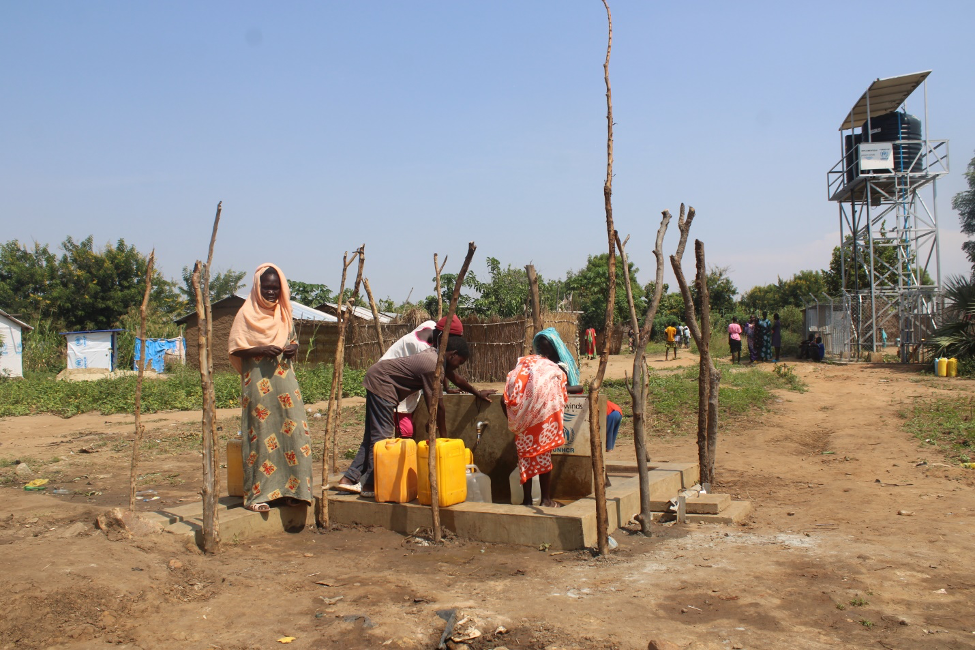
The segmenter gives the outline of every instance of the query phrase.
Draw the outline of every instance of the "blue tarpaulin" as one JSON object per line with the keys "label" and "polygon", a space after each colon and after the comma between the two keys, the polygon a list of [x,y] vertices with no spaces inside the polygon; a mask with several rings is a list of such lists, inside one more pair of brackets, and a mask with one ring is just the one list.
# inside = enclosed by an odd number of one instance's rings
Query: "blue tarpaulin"
{"label": "blue tarpaulin", "polygon": [[[146,354],[152,369],[159,373],[164,372],[164,356],[167,351],[171,351],[175,352],[185,347],[185,342],[181,339],[151,339],[146,339]],[[141,339],[135,336],[134,364],[133,369],[138,370],[139,366],[141,346]]]}

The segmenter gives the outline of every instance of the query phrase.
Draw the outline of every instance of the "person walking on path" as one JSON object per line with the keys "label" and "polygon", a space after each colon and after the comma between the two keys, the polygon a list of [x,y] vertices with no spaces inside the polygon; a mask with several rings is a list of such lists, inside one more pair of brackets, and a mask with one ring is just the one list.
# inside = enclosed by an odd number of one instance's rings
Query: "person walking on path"
{"label": "person walking on path", "polygon": [[771,341],[773,349],[773,356],[774,362],[779,362],[781,343],[781,325],[779,313],[774,313],[773,318]]}
{"label": "person walking on path", "polygon": [[737,316],[733,316],[732,321],[728,327],[729,337],[729,344],[731,356],[731,363],[739,363],[740,359],[742,344],[741,337],[742,329],[738,322]]}
{"label": "person walking on path", "polygon": [[594,328],[589,328],[585,330],[585,345],[587,357],[590,359],[594,359],[596,355],[596,332]]}
{"label": "person walking on path", "polygon": [[689,328],[686,324],[681,327],[682,331],[682,341],[685,349],[690,349],[691,333]]}
{"label": "person walking on path", "polygon": [[235,316],[228,338],[228,351],[231,364],[241,375],[241,416],[244,505],[248,510],[267,513],[272,505],[312,504],[312,450],[305,408],[292,364],[299,350],[293,326],[289,287],[284,274],[275,264],[265,263],[256,269],[250,294]]}
{"label": "person walking on path", "polygon": [[668,352],[670,348],[673,352],[673,359],[677,359],[677,346],[676,335],[678,331],[676,328],[674,323],[670,323],[664,330],[666,347],[665,356],[665,361],[668,361]]}

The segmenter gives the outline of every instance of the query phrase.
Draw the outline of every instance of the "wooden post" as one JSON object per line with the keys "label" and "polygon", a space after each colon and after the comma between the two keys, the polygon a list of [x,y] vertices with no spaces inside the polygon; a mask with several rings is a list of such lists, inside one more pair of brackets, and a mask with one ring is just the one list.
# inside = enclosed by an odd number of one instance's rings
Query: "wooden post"
{"label": "wooden post", "polygon": [[689,230],[695,215],[694,209],[690,207],[687,220],[685,216],[685,204],[680,207],[679,225],[680,239],[675,255],[670,256],[671,264],[685,304],[686,323],[699,351],[700,358],[699,379],[699,404],[697,428],[697,441],[700,470],[700,484],[707,483],[712,485],[714,476],[714,457],[710,458],[710,419],[714,422],[712,449],[715,450],[715,437],[718,426],[718,396],[720,375],[712,360],[709,348],[710,327],[709,318],[709,304],[704,252],[704,247],[700,241],[696,241],[697,272],[696,279],[702,305],[703,316],[701,322],[697,322],[694,303],[681,266],[681,261],[687,242]]}
{"label": "wooden post", "polygon": [[216,415],[215,395],[213,383],[212,318],[209,289],[210,271],[222,206],[219,201],[217,208],[208,253],[207,263],[196,262],[192,278],[198,322],[198,354],[201,378],[202,396],[202,417],[203,481],[201,493],[203,510],[202,521],[204,548],[205,553],[216,553],[219,549],[220,541],[217,508],[220,491],[219,456],[215,423]]}
{"label": "wooden post", "polygon": [[436,293],[438,300],[438,305],[437,320],[441,319],[443,315],[443,301],[441,289],[441,274],[447,261],[448,257],[447,255],[439,268],[438,263],[438,257],[437,253],[434,253],[434,266],[436,274],[435,278],[436,286]]}
{"label": "wooden post", "polygon": [[345,334],[344,311],[341,307],[348,269],[359,254],[359,250],[354,252],[354,257],[349,260],[348,251],[344,253],[341,281],[337,298],[337,339],[330,392],[327,404],[327,412],[322,460],[320,495],[316,515],[317,525],[321,528],[328,528],[329,524],[327,491],[329,487],[330,457],[331,452],[331,468],[333,472],[338,471],[337,458],[337,440],[335,424],[340,420],[339,406],[341,385],[341,371],[344,361],[344,350]]}
{"label": "wooden post", "polygon": [[364,277],[363,282],[366,294],[367,294],[373,318],[380,355],[382,356],[385,351],[385,346],[382,334],[382,330],[378,311],[368,279]]}
{"label": "wooden post", "polygon": [[539,332],[543,329],[543,322],[540,305],[538,279],[533,263],[525,266],[527,274],[529,286],[531,312],[534,331],[533,335]]}
{"label": "wooden post", "polygon": [[598,553],[602,555],[608,554],[608,519],[605,486],[606,473],[604,468],[602,440],[600,436],[599,405],[600,391],[608,360],[614,313],[616,282],[615,234],[612,209],[613,147],[613,117],[609,71],[609,64],[612,42],[612,26],[611,13],[607,0],[602,0],[607,13],[608,25],[608,42],[604,66],[607,108],[607,169],[603,193],[608,245],[608,300],[605,314],[604,333],[604,341],[596,374],[590,383],[588,396],[592,462],[596,508]]}
{"label": "wooden post", "polygon": [[442,395],[442,379],[444,375],[444,366],[450,327],[456,310],[462,284],[476,249],[475,243],[470,241],[467,255],[457,278],[450,303],[447,319],[447,324],[443,331],[438,348],[438,356],[435,373],[434,392],[429,398],[428,407],[429,412],[428,433],[429,450],[428,459],[428,471],[431,494],[431,505],[433,540],[436,544],[441,542],[441,534],[438,486],[436,468],[436,450],[438,405]]}
{"label": "wooden post", "polygon": [[144,295],[140,310],[140,363],[138,369],[134,408],[135,428],[130,471],[129,498],[129,510],[134,512],[136,497],[136,488],[140,446],[144,431],[144,427],[141,422],[141,397],[145,363],[146,363],[146,315],[152,287],[152,275],[155,257],[154,248],[148,259],[147,266]]}
{"label": "wooden post", "polygon": [[639,522],[643,534],[649,534],[651,521],[650,508],[650,491],[648,473],[649,456],[645,426],[645,413],[648,392],[646,350],[654,320],[663,293],[664,263],[662,249],[663,241],[671,216],[666,209],[663,213],[656,240],[654,252],[656,259],[656,281],[654,293],[646,311],[644,324],[639,330],[635,307],[630,285],[629,265],[625,249],[627,238],[623,243],[617,238],[618,247],[621,253],[633,330],[636,338],[633,368],[628,390],[632,399],[632,406],[635,448],[639,482],[639,496],[641,503]]}

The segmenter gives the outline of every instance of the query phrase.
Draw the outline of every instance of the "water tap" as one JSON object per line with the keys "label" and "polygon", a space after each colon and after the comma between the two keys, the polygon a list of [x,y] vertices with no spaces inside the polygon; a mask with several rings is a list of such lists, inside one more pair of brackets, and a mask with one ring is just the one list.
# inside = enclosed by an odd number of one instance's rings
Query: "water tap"
{"label": "water tap", "polygon": [[476,431],[479,438],[484,431],[484,430],[488,425],[487,421],[476,421]]}

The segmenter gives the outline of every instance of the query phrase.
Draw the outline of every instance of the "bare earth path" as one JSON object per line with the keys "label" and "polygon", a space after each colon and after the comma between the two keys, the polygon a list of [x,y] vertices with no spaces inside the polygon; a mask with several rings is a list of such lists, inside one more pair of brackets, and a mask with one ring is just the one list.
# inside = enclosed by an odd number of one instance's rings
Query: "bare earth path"
{"label": "bare earth path", "polygon": [[[451,539],[443,549],[385,531],[343,528],[324,534],[310,532],[239,543],[226,539],[223,553],[209,559],[170,535],[112,543],[90,526],[100,508],[123,502],[128,456],[112,444],[131,432],[131,418],[85,415],[66,420],[42,416],[0,420],[0,459],[36,458],[38,476],[56,470],[81,495],[58,497],[25,492],[10,480],[0,490],[0,563],[5,588],[0,603],[0,648],[103,647],[270,648],[280,637],[293,636],[292,648],[432,648],[445,624],[434,611],[452,606],[482,632],[471,648],[647,648],[654,638],[662,648],[974,648],[974,473],[945,462],[903,431],[898,413],[916,400],[956,391],[973,394],[973,381],[940,381],[890,366],[831,366],[796,364],[795,371],[810,386],[807,393],[780,392],[769,410],[735,423],[720,439],[716,490],[754,502],[754,517],[744,526],[656,525],[654,538],[616,531],[620,549],[606,559],[595,559],[586,551],[560,554]],[[148,458],[143,471],[166,504],[194,499],[200,472],[199,455],[192,445]],[[199,413],[174,413],[149,416],[149,435],[164,443],[192,429]],[[664,460],[693,460],[696,456],[694,431],[679,437],[651,440],[652,456]],[[633,460],[631,440],[621,440],[610,458]],[[621,376],[631,365],[621,357],[607,376]],[[355,409],[351,409],[346,445],[356,438]],[[235,411],[222,413],[225,428],[234,428]],[[680,357],[677,367],[695,362],[691,356]]]}

